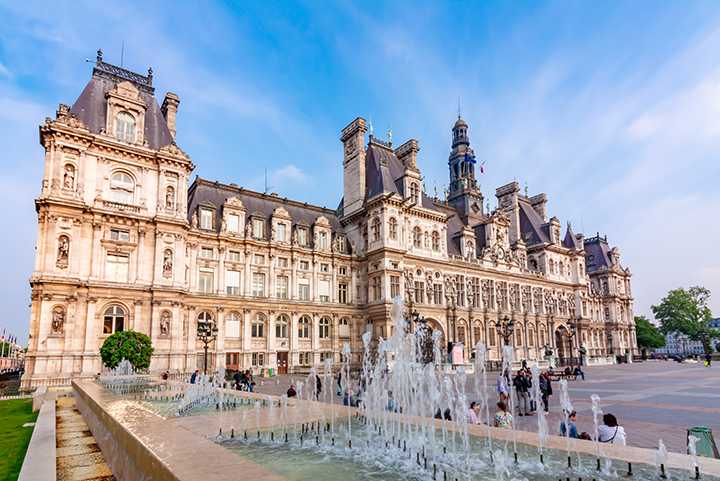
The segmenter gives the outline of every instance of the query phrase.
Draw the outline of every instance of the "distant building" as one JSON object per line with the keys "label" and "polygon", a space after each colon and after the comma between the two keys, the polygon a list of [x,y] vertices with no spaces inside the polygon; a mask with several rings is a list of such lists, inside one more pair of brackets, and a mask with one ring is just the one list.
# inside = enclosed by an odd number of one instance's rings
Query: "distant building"
{"label": "distant building", "polygon": [[43,185],[36,201],[38,236],[34,270],[31,279],[30,338],[23,387],[67,383],[72,377],[91,377],[101,370],[99,348],[108,335],[129,328],[149,335],[154,346],[151,371],[191,372],[203,362],[202,345],[197,338],[197,325],[212,322],[219,330],[208,357],[209,368],[254,369],[273,368],[280,372],[306,371],[328,359],[343,363],[345,343],[351,347],[350,363],[359,364],[363,353],[362,333],[371,331],[376,339],[392,335],[391,299],[402,295],[440,334],[444,344],[462,344],[468,360],[472,346],[481,341],[489,347],[489,359],[500,359],[503,342],[496,327],[513,319],[515,328],[506,341],[514,346],[516,359],[542,359],[545,345],[553,347],[560,358],[576,356],[582,344],[589,359],[636,352],[630,270],[621,264],[619,249],[610,246],[606,236],[584,237],[548,214],[546,194],[523,194],[517,181],[495,189],[499,207],[490,212],[475,177],[475,159],[466,122],[459,117],[453,126],[448,162],[450,186],[445,200],[423,193],[418,141],[411,139],[397,147],[373,136],[363,118],[356,118],[341,131],[337,159],[344,172],[344,196],[334,210],[210,180],[190,178],[195,165],[175,141],[179,96],[168,92],[159,105],[151,71],[145,76],[105,62],[100,51],[90,81],[72,106],[60,105],[54,118],[47,118],[40,128],[40,140],[45,152]]}
{"label": "distant building", "polygon": [[664,347],[656,349],[655,352],[663,354],[674,355],[697,355],[704,354],[704,349],[701,342],[689,340],[689,337],[683,334],[675,333],[670,333],[665,335],[666,343]]}

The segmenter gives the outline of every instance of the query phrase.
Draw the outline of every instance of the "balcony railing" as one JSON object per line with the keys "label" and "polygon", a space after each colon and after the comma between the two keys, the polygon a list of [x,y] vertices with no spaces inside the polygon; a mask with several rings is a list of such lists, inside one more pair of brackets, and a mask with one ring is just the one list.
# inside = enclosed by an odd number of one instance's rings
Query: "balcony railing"
{"label": "balcony railing", "polygon": [[139,214],[140,212],[140,207],[134,205],[126,204],[114,201],[107,200],[103,200],[101,205],[105,208],[118,211]]}

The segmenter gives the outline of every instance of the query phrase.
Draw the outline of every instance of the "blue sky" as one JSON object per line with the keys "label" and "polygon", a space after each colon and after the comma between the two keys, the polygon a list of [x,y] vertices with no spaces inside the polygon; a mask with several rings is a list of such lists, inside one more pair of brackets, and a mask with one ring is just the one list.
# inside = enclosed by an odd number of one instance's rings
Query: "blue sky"
{"label": "blue sky", "polygon": [[720,161],[720,5],[716,2],[389,2],[172,2],[0,2],[0,140],[3,146],[0,199],[4,208],[1,257],[4,313],[0,323],[25,339],[36,228],[33,199],[39,194],[44,158],[36,127],[62,103],[72,104],[90,77],[95,50],[102,46],[107,61],[119,64],[121,45],[125,44],[124,66],[143,73],[152,65],[159,98],[169,89],[180,95],[177,142],[194,160],[198,175],[262,190],[266,168],[272,188],[279,194],[335,208],[340,198],[342,185],[340,129],[358,115],[371,119],[379,136],[391,127],[396,144],[415,137],[421,145],[419,161],[429,193],[446,185],[450,133],[459,98],[477,156],[486,161],[486,173],[479,182],[494,206],[494,188],[516,179],[533,193],[548,193],[550,213],[588,234],[606,233],[632,270],[637,313],[650,314],[649,306],[674,287],[702,284],[714,291],[712,306],[720,316],[720,259],[713,250],[720,237]]}

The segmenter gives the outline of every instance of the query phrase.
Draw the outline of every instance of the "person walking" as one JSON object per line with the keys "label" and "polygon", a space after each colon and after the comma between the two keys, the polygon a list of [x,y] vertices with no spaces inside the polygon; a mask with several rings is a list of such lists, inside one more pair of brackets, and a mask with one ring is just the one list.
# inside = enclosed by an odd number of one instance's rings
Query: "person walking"
{"label": "person walking", "polygon": [[319,400],[322,389],[322,383],[319,375],[315,374],[316,380],[316,400]]}
{"label": "person walking", "polygon": [[542,401],[544,406],[544,411],[547,412],[549,411],[549,398],[552,394],[552,386],[549,372],[545,372],[540,376],[539,381]]}
{"label": "person walking", "polygon": [[512,428],[513,422],[513,418],[512,414],[508,411],[506,403],[500,400],[497,404],[498,410],[495,414],[494,419],[494,426],[499,428],[503,428],[507,429]]}
{"label": "person walking", "polygon": [[199,374],[199,370],[195,370],[191,376],[190,381],[191,384],[195,384],[197,382],[197,378]]}
{"label": "person walking", "polygon": [[506,369],[505,371],[498,375],[496,382],[496,389],[499,400],[503,402],[507,401],[509,394],[509,375]]}
{"label": "person walking", "polygon": [[513,387],[514,385],[518,403],[517,408],[519,416],[530,416],[529,389],[530,386],[522,370],[521,369],[513,379]]}
{"label": "person walking", "polygon": [[705,366],[707,367],[711,367],[712,360],[712,356],[710,353],[706,353],[705,358]]}

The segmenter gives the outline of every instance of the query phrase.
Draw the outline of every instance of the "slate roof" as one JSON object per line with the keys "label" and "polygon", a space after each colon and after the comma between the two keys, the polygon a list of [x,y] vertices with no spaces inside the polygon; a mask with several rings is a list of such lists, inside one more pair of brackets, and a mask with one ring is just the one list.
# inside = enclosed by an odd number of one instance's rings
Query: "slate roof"
{"label": "slate roof", "polygon": [[574,233],[570,224],[568,224],[565,237],[562,242],[563,246],[569,249],[581,250],[582,248],[579,243]]}
{"label": "slate roof", "polygon": [[520,228],[522,239],[528,246],[543,243],[549,243],[550,241],[548,226],[543,219],[531,205],[528,201],[519,196],[518,202],[520,209],[519,215],[520,221]]}
{"label": "slate roof", "polygon": [[266,219],[267,227],[275,209],[281,207],[285,209],[292,219],[293,227],[297,225],[312,226],[318,217],[323,216],[327,218],[334,233],[344,231],[335,212],[329,209],[295,201],[273,195],[259,193],[235,186],[207,180],[197,177],[189,188],[188,209],[188,221],[192,221],[192,215],[200,205],[216,208],[214,231],[219,233],[221,228],[222,208],[228,198],[237,197],[242,201],[247,217],[255,215]]}
{"label": "slate roof", "polygon": [[157,150],[162,147],[173,143],[173,139],[154,95],[154,90],[151,86],[151,78],[100,61],[94,68],[92,77],[70,110],[92,133],[98,134],[106,125],[107,106],[106,93],[114,88],[119,82],[130,81],[140,90],[140,95],[147,108],[144,123],[144,137],[147,141],[150,148]]}
{"label": "slate roof", "polygon": [[584,240],[584,246],[586,262],[586,269],[588,273],[591,273],[610,266],[611,264],[609,254],[610,249],[606,238],[602,237],[598,236],[590,238]]}

